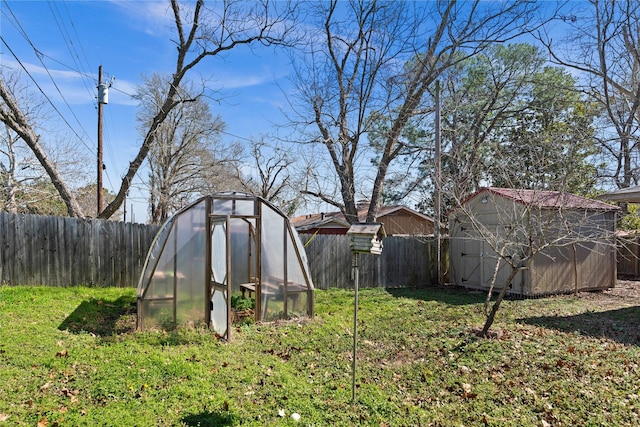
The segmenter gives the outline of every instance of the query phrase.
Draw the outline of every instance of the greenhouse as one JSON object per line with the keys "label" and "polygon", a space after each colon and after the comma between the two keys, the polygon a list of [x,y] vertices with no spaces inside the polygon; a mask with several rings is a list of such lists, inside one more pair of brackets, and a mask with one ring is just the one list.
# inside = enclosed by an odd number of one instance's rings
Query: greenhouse
{"label": "greenhouse", "polygon": [[235,310],[232,303],[237,301],[250,302],[255,321],[268,321],[299,316],[313,316],[314,304],[314,289],[309,272],[305,252],[296,232],[285,215],[262,197],[240,193],[218,193],[202,198],[181,210],[164,223],[151,245],[137,288],[138,329],[159,328],[168,329],[185,324],[192,325],[203,324],[208,325],[223,338],[229,339]]}

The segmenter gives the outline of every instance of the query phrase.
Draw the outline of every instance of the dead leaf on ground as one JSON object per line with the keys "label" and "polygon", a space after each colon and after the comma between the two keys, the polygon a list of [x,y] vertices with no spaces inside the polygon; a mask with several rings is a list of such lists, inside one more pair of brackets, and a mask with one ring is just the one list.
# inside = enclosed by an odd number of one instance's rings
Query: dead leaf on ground
{"label": "dead leaf on ground", "polygon": [[467,383],[463,383],[462,386],[463,391],[462,396],[465,399],[472,399],[476,397],[477,397],[477,393],[474,393],[470,390],[472,390],[471,385]]}
{"label": "dead leaf on ground", "polygon": [[62,351],[57,352],[55,356],[58,357],[69,357],[67,349],[60,350]]}

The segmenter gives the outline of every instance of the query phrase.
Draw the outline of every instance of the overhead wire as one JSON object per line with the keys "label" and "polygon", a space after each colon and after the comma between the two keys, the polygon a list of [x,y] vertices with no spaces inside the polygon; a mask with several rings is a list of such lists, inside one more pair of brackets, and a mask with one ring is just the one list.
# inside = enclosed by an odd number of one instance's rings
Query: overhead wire
{"label": "overhead wire", "polygon": [[[66,20],[58,8],[58,2],[48,1],[49,7],[56,22],[61,35],[64,40],[71,57],[83,77],[83,82],[90,98],[96,98],[95,93],[91,85],[97,86],[94,75],[89,73],[90,65],[80,37],[78,35],[75,23],[69,11],[66,0],[62,2],[66,16]],[[114,152],[108,130],[110,121],[105,119],[103,129],[107,129],[106,138],[103,138],[103,150],[107,152],[112,161],[112,164],[116,164],[114,157]],[[106,177],[110,188],[115,188],[111,180],[110,169],[104,169],[103,173]],[[68,28],[73,29],[77,43],[74,42],[74,38]],[[98,108],[98,99],[93,104],[96,109]],[[84,63],[85,70],[82,64],[84,58]],[[55,16],[57,12],[59,19]],[[91,84],[86,84],[88,80]],[[105,165],[104,159],[102,164]]]}
{"label": "overhead wire", "polygon": [[[81,75],[86,74],[79,62],[80,58],[74,42],[70,35],[66,25],[57,7],[57,3],[48,1],[49,8],[60,33],[70,55],[77,69],[81,71]],[[87,79],[82,78],[82,81],[88,93],[90,98],[94,96],[92,89],[87,85]],[[70,16],[68,17],[72,27],[74,27]]]}
{"label": "overhead wire", "polygon": [[81,143],[90,151],[93,151],[86,143],[82,138],[71,125],[53,102],[44,91],[33,76],[29,72],[8,44],[2,35],[0,35],[0,40],[9,51],[24,71],[30,78],[41,93],[49,103],[57,114],[60,116],[63,121],[76,136]]}
{"label": "overhead wire", "polygon": [[[88,133],[73,110],[71,108],[48,68],[44,62],[42,52],[37,49],[13,12],[9,6],[6,0],[3,0],[4,5],[11,15],[12,23],[33,50],[36,56],[42,65],[64,103],[67,107],[86,136],[89,137]],[[82,144],[91,152],[93,151],[84,140],[72,126],[66,118],[38,83],[3,37],[0,34],[0,39],[5,46],[27,75],[33,82],[44,97],[67,126],[76,136]],[[3,10],[3,14],[9,18],[9,17]]]}
{"label": "overhead wire", "polygon": [[[97,152],[86,143],[93,140],[67,101],[56,81],[45,63],[55,63],[77,74],[82,80],[85,88],[92,98],[96,99],[93,107],[97,108],[97,97],[91,88],[92,84],[87,82],[97,82],[95,74],[85,71],[90,67],[74,22],[67,6],[67,2],[63,0],[66,17],[55,2],[49,2],[49,8],[70,54],[73,59],[74,66],[63,63],[39,50],[34,44],[14,13],[9,6],[6,0],[0,0],[6,7],[0,8],[2,14],[7,20],[27,42],[44,68],[61,98],[78,124],[79,130],[75,129],[59,108],[47,94],[43,88],[11,47],[6,39],[0,33],[0,39],[15,60],[62,121],[71,131],[82,145],[91,153],[92,157],[97,159]],[[113,120],[107,119],[104,128],[106,130],[105,147],[109,157],[113,162],[113,164],[117,164],[116,158],[111,141],[109,125]],[[109,171],[105,171],[106,180],[112,189],[118,189],[119,183],[114,187]],[[115,87],[113,89],[129,97],[133,97],[133,95]],[[128,199],[134,201],[144,201],[144,200],[128,194]],[[110,117],[108,108],[106,114]],[[88,68],[86,68],[81,64],[85,64]]]}
{"label": "overhead wire", "polygon": [[[85,136],[83,139],[45,92],[5,40],[2,41],[14,58],[66,125],[75,135],[82,145],[91,153],[92,157],[96,157],[95,149],[88,145],[85,139],[93,140],[67,101],[44,61],[44,57],[78,74],[81,79],[90,99],[96,97],[87,81],[94,82],[96,76],[83,69],[82,63],[88,66],[87,56],[77,35],[76,27],[65,3],[65,8],[69,25],[72,29],[78,42],[74,42],[73,37],[67,26],[66,21],[55,2],[48,2],[51,13],[74,64],[75,68],[61,62],[40,51],[34,44],[5,0],[3,0],[9,13],[3,10],[3,14],[30,46],[33,50],[63,101],[75,119]],[[116,164],[114,152],[110,139],[106,138],[105,145],[113,163]],[[111,188],[115,188],[111,179],[109,170],[105,170],[105,174]],[[97,109],[97,99],[93,106]]]}

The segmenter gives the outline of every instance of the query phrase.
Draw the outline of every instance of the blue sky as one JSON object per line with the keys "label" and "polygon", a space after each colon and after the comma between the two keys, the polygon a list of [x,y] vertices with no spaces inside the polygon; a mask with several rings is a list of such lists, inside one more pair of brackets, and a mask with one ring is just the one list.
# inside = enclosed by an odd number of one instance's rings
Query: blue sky
{"label": "blue sky", "polygon": [[[0,65],[5,70],[26,70],[37,83],[29,82],[34,92],[40,87],[64,118],[57,114],[53,116],[57,128],[82,139],[80,147],[95,162],[95,148],[97,144],[97,97],[98,67],[102,64],[104,81],[114,78],[109,94],[109,104],[103,107],[104,162],[107,168],[103,186],[115,193],[130,161],[136,154],[142,139],[136,127],[136,103],[130,96],[142,82],[142,76],[154,73],[171,73],[175,66],[176,50],[171,40],[174,26],[169,1],[102,0],[88,1],[0,1]],[[281,87],[286,87],[290,61],[283,51],[261,48],[233,50],[225,57],[208,58],[190,77],[196,80],[201,77],[211,79],[208,87],[219,90],[220,102],[211,105],[214,114],[219,114],[226,123],[225,141],[243,141],[253,136],[275,132],[274,123],[283,123],[280,107],[286,103]],[[147,215],[147,199],[138,182],[126,205],[129,212],[132,204],[136,221],[145,222]],[[139,174],[147,175],[143,169]]]}

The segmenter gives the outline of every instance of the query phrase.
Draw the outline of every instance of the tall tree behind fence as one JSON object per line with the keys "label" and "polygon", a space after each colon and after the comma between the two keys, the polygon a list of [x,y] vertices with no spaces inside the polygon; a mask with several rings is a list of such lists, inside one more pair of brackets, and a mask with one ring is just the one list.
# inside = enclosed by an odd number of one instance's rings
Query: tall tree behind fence
{"label": "tall tree behind fence", "polygon": [[34,285],[67,286],[75,285],[135,287],[148,250],[159,227],[147,225],[102,220],[16,214],[0,212],[0,283],[12,285]]}
{"label": "tall tree behind fence", "polygon": [[[434,239],[390,236],[383,240],[383,249],[381,255],[361,254],[359,258],[359,287],[364,288],[387,287],[424,287],[437,283],[435,266],[436,260]],[[316,289],[341,288],[354,288],[354,279],[352,273],[352,255],[349,243],[349,237],[345,235],[317,235],[313,237],[306,235],[301,235],[301,239],[306,245],[306,251],[312,278]]]}

